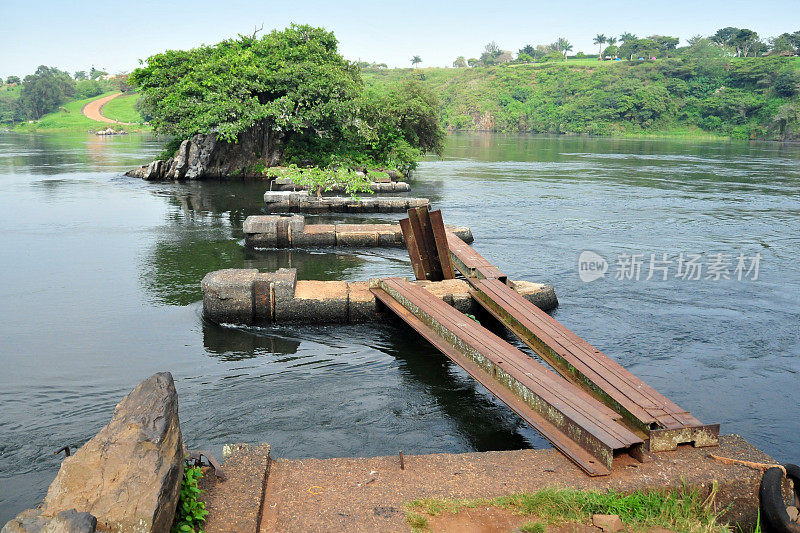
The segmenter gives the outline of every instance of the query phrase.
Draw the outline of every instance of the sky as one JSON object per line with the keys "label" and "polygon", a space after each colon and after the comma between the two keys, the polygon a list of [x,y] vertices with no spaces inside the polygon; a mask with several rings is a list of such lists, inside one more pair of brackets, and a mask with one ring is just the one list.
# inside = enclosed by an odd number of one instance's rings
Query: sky
{"label": "sky", "polygon": [[450,66],[457,56],[478,57],[486,43],[494,40],[504,49],[515,52],[526,44],[546,44],[565,36],[574,46],[573,52],[597,52],[592,38],[598,33],[617,36],[626,30],[641,36],[660,34],[680,37],[682,45],[691,35],[709,35],[724,26],[747,27],[766,37],[800,30],[800,0],[764,0],[760,2],[732,0],[676,0],[652,2],[606,0],[561,2],[521,1],[508,2],[446,1],[396,1],[392,2],[341,0],[314,1],[182,0],[138,0],[121,2],[89,0],[0,0],[0,76],[27,75],[42,63],[72,72],[97,67],[113,73],[130,71],[150,55],[169,49],[186,49],[242,34],[249,34],[263,23],[265,31],[284,28],[293,22],[324,27],[335,32],[340,44],[340,52],[348,59],[384,63],[391,67],[408,67],[414,54],[424,59],[420,66]]}

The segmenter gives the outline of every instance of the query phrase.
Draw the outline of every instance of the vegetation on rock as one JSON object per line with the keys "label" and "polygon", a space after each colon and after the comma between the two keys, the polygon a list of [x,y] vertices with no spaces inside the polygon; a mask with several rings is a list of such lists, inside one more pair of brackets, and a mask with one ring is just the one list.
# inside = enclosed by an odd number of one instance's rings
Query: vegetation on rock
{"label": "vegetation on rock", "polygon": [[205,502],[198,500],[202,491],[198,487],[198,482],[202,476],[202,472],[200,468],[187,466],[184,471],[177,508],[171,529],[173,533],[202,533],[202,526],[206,519],[208,513],[205,509]]}
{"label": "vegetation on rock", "polygon": [[264,125],[281,136],[285,163],[323,168],[390,167],[412,169],[422,151],[441,151],[444,134],[437,121],[436,99],[428,87],[416,80],[401,80],[372,91],[366,91],[357,65],[346,60],[338,53],[336,36],[327,30],[304,25],[293,25],[281,31],[276,30],[262,37],[244,36],[186,51],[169,51],[149,57],[147,65],[133,71],[130,80],[143,95],[142,107],[149,116],[156,132],[173,135],[178,139],[186,139],[198,133],[215,133],[219,139],[234,143],[240,134],[257,125]]}

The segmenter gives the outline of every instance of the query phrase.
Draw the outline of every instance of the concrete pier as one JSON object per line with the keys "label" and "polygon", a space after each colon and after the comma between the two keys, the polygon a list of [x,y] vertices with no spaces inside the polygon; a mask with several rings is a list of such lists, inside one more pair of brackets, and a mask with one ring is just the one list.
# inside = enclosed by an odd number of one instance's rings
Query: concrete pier
{"label": "concrete pier", "polygon": [[[399,224],[305,224],[305,217],[301,215],[286,216],[272,215],[248,216],[243,225],[246,245],[250,247],[269,248],[287,248],[303,246],[346,246],[359,247],[404,246],[404,238]],[[446,226],[466,243],[474,242],[470,228],[462,226]]]}
{"label": "concrete pier", "polygon": [[[296,280],[296,269],[280,269],[275,272],[262,273],[255,269],[227,269],[208,273],[201,282],[204,314],[209,319],[216,322],[249,325],[260,322],[360,323],[384,319],[380,307],[370,290],[368,281],[326,281]],[[447,280],[437,282],[413,281],[462,312],[474,314],[480,307],[470,295],[468,283],[463,280]],[[513,282],[513,289],[545,312],[556,307],[558,303],[553,286],[523,281]]]}
{"label": "concrete pier", "polygon": [[[695,489],[703,499],[714,492],[713,507],[721,513],[719,520],[749,532],[755,527],[759,504],[758,492],[762,471],[735,464],[726,464],[710,458],[706,450],[681,445],[677,450],[658,454],[653,461],[643,464],[626,455],[617,458],[625,466],[607,477],[590,477],[554,449],[499,451],[454,454],[406,455],[402,470],[398,456],[284,460],[254,447],[243,447],[241,454],[225,462],[224,468],[231,481],[219,481],[212,475],[202,476],[201,485],[207,508],[212,509],[204,528],[208,533],[229,532],[234,519],[251,524],[250,528],[235,531],[289,532],[332,531],[364,532],[387,531],[408,531],[405,505],[418,498],[444,498],[448,500],[490,498],[523,492],[531,493],[548,488],[566,488],[595,491],[613,490],[626,493],[642,490],[679,493]],[[717,455],[739,460],[772,463],[776,461],[736,435],[721,436]],[[461,511],[465,521],[457,531],[485,530],[484,515],[480,508]],[[531,518],[520,515],[517,521],[497,530],[511,531]],[[600,531],[586,525],[557,531]],[[430,516],[432,531],[440,531],[435,522],[450,514],[446,512],[439,518]]]}
{"label": "concrete pier", "polygon": [[[387,182],[375,181],[370,184],[370,190],[376,193],[383,193],[406,192],[411,190],[410,185],[406,182],[385,181]],[[289,178],[278,178],[270,183],[270,191],[300,191],[307,190],[305,186],[296,184]],[[329,188],[327,192],[334,192],[341,193],[346,191],[344,185],[335,184]]]}
{"label": "concrete pier", "polygon": [[430,204],[428,198],[418,198],[398,196],[371,196],[365,195],[356,200],[348,196],[327,196],[319,197],[311,195],[304,191],[297,192],[289,191],[267,191],[264,195],[266,209],[270,211],[367,213],[372,212],[404,212],[411,208],[429,206]]}

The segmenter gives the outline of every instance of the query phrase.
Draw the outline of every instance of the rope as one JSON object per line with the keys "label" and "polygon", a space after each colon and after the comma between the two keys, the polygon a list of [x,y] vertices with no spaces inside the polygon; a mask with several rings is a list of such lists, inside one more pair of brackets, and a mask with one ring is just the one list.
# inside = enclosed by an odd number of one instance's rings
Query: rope
{"label": "rope", "polygon": [[713,454],[709,454],[709,457],[725,464],[740,465],[759,470],[766,470],[772,468],[780,468],[783,473],[783,477],[787,476],[786,468],[779,464],[760,463],[735,459],[731,458],[718,456]]}

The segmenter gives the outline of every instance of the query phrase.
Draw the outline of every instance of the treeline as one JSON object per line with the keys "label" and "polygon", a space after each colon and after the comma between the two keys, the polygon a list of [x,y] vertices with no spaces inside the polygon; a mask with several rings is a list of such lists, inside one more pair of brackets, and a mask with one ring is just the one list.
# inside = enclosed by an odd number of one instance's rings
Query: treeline
{"label": "treeline", "polygon": [[739,139],[800,139],[800,103],[797,98],[800,87],[800,59],[776,55],[765,57],[737,57],[709,39],[701,38],[686,47],[676,49],[673,56],[655,61],[624,61],[589,63],[502,64],[480,68],[454,68],[370,70],[364,72],[365,81],[378,90],[386,84],[408,77],[421,79],[440,99],[439,115],[445,129],[543,133],[578,133],[603,135],[684,132],[717,134]]}
{"label": "treeline", "polygon": [[[719,47],[722,52],[732,57],[751,57],[775,55],[784,56],[800,55],[800,31],[785,33],[764,40],[754,31],[746,28],[724,27],[711,36],[696,35],[687,41],[689,47],[699,44],[708,44]],[[582,51],[571,57],[576,59],[587,58],[605,59],[648,60],[674,57],[679,54],[679,37],[663,35],[651,35],[643,38],[626,31],[617,37],[598,34],[593,38],[593,42],[598,48],[598,54],[586,54]],[[479,57],[473,57],[468,59],[464,56],[457,57],[451,65],[455,68],[490,66],[508,63],[541,63],[560,60],[566,62],[574,47],[567,38],[559,37],[555,42],[548,44],[527,44],[518,50],[516,57],[512,51],[503,49],[494,41],[487,43]],[[378,70],[387,68],[385,63],[369,63],[363,62],[358,64],[364,69]],[[420,56],[416,55],[410,61],[415,66],[422,62]]]}
{"label": "treeline", "polygon": [[75,99],[84,99],[93,97],[112,90],[127,92],[131,89],[127,82],[127,75],[123,74],[111,77],[106,72],[93,67],[88,71],[78,71],[71,75],[67,72],[55,68],[42,65],[32,74],[26,76],[21,80],[19,76],[11,75],[4,80],[0,79],[0,123],[13,124],[31,120],[37,120],[46,114],[56,111],[65,103]]}

